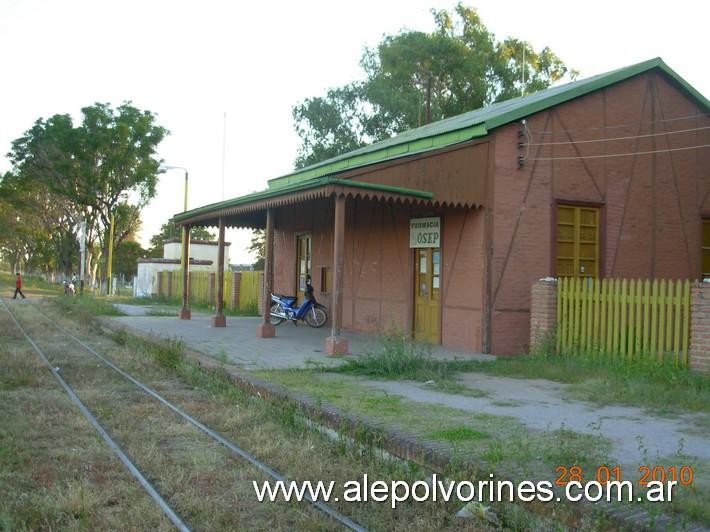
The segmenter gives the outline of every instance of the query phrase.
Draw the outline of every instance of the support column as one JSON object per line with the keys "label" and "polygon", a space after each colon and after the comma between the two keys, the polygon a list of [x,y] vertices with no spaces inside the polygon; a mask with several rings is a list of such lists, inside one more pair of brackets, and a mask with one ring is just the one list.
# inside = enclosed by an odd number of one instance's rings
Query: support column
{"label": "support column", "polygon": [[190,227],[187,225],[183,225],[182,230],[182,307],[179,314],[180,319],[185,320],[191,319],[191,312],[189,308],[189,244],[189,237]]}
{"label": "support column", "polygon": [[261,338],[275,337],[275,327],[270,320],[271,294],[273,289],[274,249],[274,209],[270,207],[267,211],[266,223],[265,246],[264,282],[263,293],[263,321],[257,328],[257,336]]}
{"label": "support column", "polygon": [[217,281],[216,300],[215,304],[216,308],[216,314],[212,318],[211,322],[213,327],[226,327],[226,318],[223,313],[224,285],[224,257],[225,235],[224,219],[220,216],[219,221],[218,252]]}
{"label": "support column", "polygon": [[325,339],[325,351],[327,355],[348,354],[348,340],[341,335],[342,321],[344,269],[344,242],[345,220],[345,205],[346,199],[344,195],[337,195],[335,199],[334,226],[333,274],[333,296],[331,324],[331,336]]}

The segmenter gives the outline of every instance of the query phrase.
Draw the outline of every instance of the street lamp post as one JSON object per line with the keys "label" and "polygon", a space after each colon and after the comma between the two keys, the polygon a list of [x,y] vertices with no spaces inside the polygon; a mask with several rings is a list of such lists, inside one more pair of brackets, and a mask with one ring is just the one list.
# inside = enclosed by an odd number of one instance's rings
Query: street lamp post
{"label": "street lamp post", "polygon": [[[187,273],[189,262],[188,245],[189,247],[189,226],[184,226],[182,231],[181,254],[181,266],[183,278],[182,308],[180,314],[180,319],[190,319],[191,313],[188,307],[188,296],[189,292],[187,284],[189,281]],[[185,175],[184,188],[184,207],[183,212],[187,211],[188,197],[188,170],[184,167],[163,165],[159,169],[164,172],[168,170],[183,170]]]}

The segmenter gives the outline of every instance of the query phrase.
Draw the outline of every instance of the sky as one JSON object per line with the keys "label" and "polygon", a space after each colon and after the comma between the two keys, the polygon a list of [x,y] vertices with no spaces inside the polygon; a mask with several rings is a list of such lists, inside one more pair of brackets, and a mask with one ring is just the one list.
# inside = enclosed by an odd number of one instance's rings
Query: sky
{"label": "sky", "polygon": [[[291,172],[300,141],[293,128],[292,107],[305,99],[363,77],[359,62],[365,47],[375,47],[383,36],[405,30],[433,30],[432,9],[453,9],[455,2],[435,0],[361,0],[353,2],[311,0],[258,2],[218,0],[0,0],[0,174],[12,168],[5,155],[13,142],[38,119],[69,112],[79,122],[81,108],[101,101],[115,107],[126,101],[156,114],[158,123],[171,132],[159,147],[158,156],[168,165],[184,167],[189,171],[188,209],[194,208],[266,188],[267,180]],[[583,2],[548,0],[525,2],[506,0],[470,0],[463,3],[477,9],[485,25],[500,40],[510,36],[529,41],[536,51],[548,45],[567,65],[578,70],[581,79],[658,56],[706,97],[710,97],[710,71],[707,60],[707,22],[710,18],[710,3],[706,0],[646,1],[626,0]],[[143,227],[139,237],[144,246],[170,217],[183,209],[184,171],[173,170],[161,175],[156,196],[142,215]],[[247,250],[249,231],[228,231],[231,263],[251,263]]]}

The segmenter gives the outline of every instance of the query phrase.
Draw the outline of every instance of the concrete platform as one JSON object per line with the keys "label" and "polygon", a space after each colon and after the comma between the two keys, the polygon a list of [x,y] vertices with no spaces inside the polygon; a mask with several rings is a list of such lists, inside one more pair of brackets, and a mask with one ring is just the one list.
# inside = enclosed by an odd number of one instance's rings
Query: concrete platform
{"label": "concrete platform", "polygon": [[[332,365],[341,363],[343,358],[325,355],[325,340],[331,332],[327,325],[320,329],[315,329],[301,323],[297,326],[290,322],[285,322],[276,327],[276,338],[257,338],[256,333],[257,326],[263,319],[259,317],[237,317],[227,316],[225,328],[211,327],[211,315],[193,312],[191,320],[181,320],[176,316],[155,316],[145,315],[151,308],[132,305],[115,304],[128,316],[110,318],[131,328],[163,338],[180,339],[198,351],[217,358],[224,358],[231,363],[240,365],[245,369],[303,368],[315,364]],[[343,335],[348,339],[351,356],[355,356],[375,347],[378,341],[377,335],[344,330]],[[431,346],[431,353],[433,357],[451,360],[458,358],[492,359],[492,356],[453,350],[437,346]]]}

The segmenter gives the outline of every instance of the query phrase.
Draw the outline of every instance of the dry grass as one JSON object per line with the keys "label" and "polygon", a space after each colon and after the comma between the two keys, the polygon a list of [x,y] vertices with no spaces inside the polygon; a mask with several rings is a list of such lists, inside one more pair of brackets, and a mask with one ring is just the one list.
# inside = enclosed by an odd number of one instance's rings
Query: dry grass
{"label": "dry grass", "polygon": [[[171,525],[94,432],[23,339],[18,337],[5,313],[0,313],[0,333],[11,338],[0,357],[0,418],[9,420],[0,427],[0,521],[13,529],[171,529]],[[264,481],[266,477],[116,375],[108,372],[96,359],[60,337],[28,307],[14,308],[31,334],[99,420],[167,500],[190,525],[203,530],[316,530],[340,528],[332,521],[306,504],[258,503],[251,481]],[[89,323],[53,316],[118,365],[187,411],[293,480],[334,481],[339,485],[367,474],[371,480],[416,480],[426,475],[415,466],[383,461],[372,453],[356,451],[294,422],[293,412],[279,412],[267,404],[245,397],[213,376],[207,376],[179,359],[174,372],[158,364],[156,350],[124,336],[116,343],[98,335]],[[386,503],[339,503],[337,509],[369,528],[393,530],[430,529],[479,530],[481,523],[461,521],[452,516],[462,505],[455,503],[402,503],[393,511]]]}

